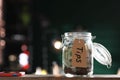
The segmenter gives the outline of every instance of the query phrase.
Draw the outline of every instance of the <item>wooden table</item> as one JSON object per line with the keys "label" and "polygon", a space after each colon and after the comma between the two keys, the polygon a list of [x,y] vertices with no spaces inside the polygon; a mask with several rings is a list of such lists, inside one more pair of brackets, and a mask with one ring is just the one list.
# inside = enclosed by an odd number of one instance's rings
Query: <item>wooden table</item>
{"label": "wooden table", "polygon": [[24,75],[26,76],[18,77],[0,77],[0,80],[120,80],[120,76],[116,75],[94,75],[91,77],[79,77],[81,76],[69,77],[70,78],[63,76],[58,76],[48,75],[44,76],[36,75]]}

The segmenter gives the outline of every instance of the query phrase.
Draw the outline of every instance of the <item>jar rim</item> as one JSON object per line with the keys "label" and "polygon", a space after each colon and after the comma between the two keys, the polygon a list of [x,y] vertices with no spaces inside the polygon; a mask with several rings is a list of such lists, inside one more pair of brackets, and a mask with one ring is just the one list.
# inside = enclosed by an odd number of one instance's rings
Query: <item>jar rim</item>
{"label": "jar rim", "polygon": [[74,36],[78,35],[79,36],[86,36],[91,37],[92,36],[91,32],[66,32],[65,31],[64,36]]}

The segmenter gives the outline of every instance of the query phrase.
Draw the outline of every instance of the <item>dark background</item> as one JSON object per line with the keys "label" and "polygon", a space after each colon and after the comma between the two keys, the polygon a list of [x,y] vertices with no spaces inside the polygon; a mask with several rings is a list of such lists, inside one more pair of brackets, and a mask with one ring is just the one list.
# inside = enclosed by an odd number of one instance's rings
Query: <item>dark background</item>
{"label": "dark background", "polygon": [[[6,29],[6,42],[7,42],[6,46],[4,50],[4,65],[8,67],[8,62],[7,58],[10,53],[14,53],[19,56],[20,50],[20,45],[23,43],[28,43],[31,54],[32,59],[31,64],[31,68],[32,72],[34,72],[36,67],[41,66],[42,68],[46,68],[50,72],[51,67],[52,65],[52,61],[57,61],[60,66],[61,66],[61,58],[58,56],[62,56],[60,51],[55,51],[52,44],[52,40],[58,38],[60,39],[61,35],[65,32],[74,30],[76,25],[79,24],[84,24],[89,32],[92,32],[93,36],[96,36],[96,39],[93,41],[103,44],[111,53],[113,61],[112,63],[112,67],[108,70],[107,67],[100,64],[96,61],[94,63],[94,73],[97,74],[116,74],[118,69],[119,69],[120,63],[120,57],[119,59],[120,53],[119,49],[120,39],[120,31],[119,33],[120,27],[120,1],[118,0],[78,0],[80,1],[74,0],[4,0],[4,19],[6,23],[5,27]],[[25,36],[25,39],[21,41],[15,41],[10,38],[15,34],[21,34]]]}

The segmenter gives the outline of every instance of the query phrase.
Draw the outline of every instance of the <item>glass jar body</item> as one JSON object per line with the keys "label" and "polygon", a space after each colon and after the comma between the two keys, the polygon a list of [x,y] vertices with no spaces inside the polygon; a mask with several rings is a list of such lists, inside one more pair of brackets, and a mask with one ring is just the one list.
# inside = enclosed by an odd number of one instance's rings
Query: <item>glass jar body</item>
{"label": "glass jar body", "polygon": [[[68,32],[70,33],[65,33],[63,38],[63,42],[62,55],[62,59],[63,69],[65,74],[81,75],[92,75],[93,73],[93,62],[92,47],[92,40],[91,33],[87,32],[78,32],[80,33],[76,32],[70,32],[72,33]],[[73,59],[73,54],[74,54],[72,50],[73,50],[74,42],[76,39],[79,40],[85,41],[84,42],[85,49],[85,53],[86,55],[82,57],[86,57],[85,58],[83,61],[82,60],[83,64],[85,59],[85,62],[87,65],[83,67],[84,66],[81,66],[77,65],[79,66],[74,66],[73,62],[72,62],[74,58]],[[82,59],[81,56],[75,56],[77,57]]]}

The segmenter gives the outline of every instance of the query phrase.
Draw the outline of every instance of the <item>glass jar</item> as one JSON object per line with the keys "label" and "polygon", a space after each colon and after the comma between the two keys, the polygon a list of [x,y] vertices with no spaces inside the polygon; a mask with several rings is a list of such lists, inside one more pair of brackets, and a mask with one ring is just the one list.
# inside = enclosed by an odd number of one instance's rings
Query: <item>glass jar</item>
{"label": "glass jar", "polygon": [[64,71],[67,75],[67,73],[77,75],[89,75],[93,74],[93,62],[92,47],[92,37],[90,32],[68,32],[64,34],[63,39],[63,45],[62,62]]}
{"label": "glass jar", "polygon": [[104,65],[111,66],[111,62],[112,62],[111,56],[108,50],[102,45],[98,43],[93,43],[92,40],[93,38],[90,32],[66,32],[62,37],[63,46],[62,49],[62,59],[63,69],[65,73],[65,74],[82,75],[87,75],[89,76],[93,74],[93,57],[100,63]]}

